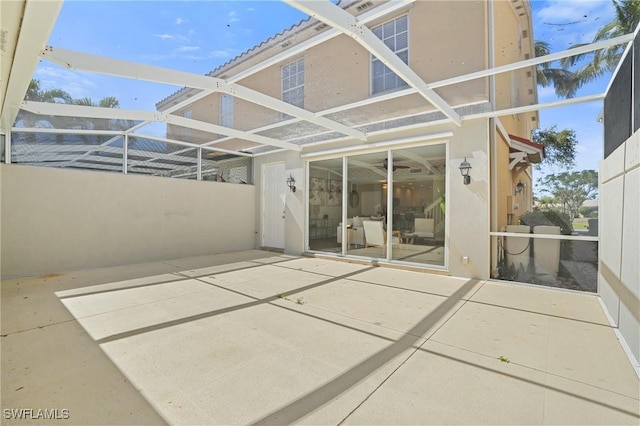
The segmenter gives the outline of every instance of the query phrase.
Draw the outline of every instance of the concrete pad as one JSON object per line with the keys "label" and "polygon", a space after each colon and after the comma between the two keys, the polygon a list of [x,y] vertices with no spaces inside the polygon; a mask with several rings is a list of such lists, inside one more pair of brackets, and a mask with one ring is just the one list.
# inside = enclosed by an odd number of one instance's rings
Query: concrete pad
{"label": "concrete pad", "polygon": [[[2,408],[69,409],[69,420],[59,420],[59,424],[120,424],[124,425],[163,424],[164,420],[152,409],[131,384],[118,370],[75,321],[71,321],[43,328],[12,334],[2,338],[2,393]],[[15,420],[3,418],[2,424],[51,424],[49,420]]]}
{"label": "concrete pad", "polygon": [[[450,296],[470,279],[430,274],[426,274],[422,272],[384,268],[381,267],[364,271],[356,276],[350,278],[351,280],[379,284],[385,286],[444,296]],[[464,296],[465,300],[476,292],[472,292]]]}
{"label": "concrete pad", "polygon": [[333,278],[322,275],[301,271],[284,269],[282,274],[268,276],[258,279],[242,282],[238,284],[233,284],[223,281],[225,277],[217,278],[203,277],[201,280],[217,285],[230,288],[256,298],[262,298],[279,295],[290,295],[300,289]]}
{"label": "concrete pad", "polygon": [[[595,297],[546,289],[475,281],[321,259],[288,257],[252,251],[180,260],[170,263],[97,272],[94,287],[90,272],[84,272],[80,285],[65,274],[64,282],[33,285],[27,300],[13,287],[1,308],[24,300],[48,314],[37,319],[55,318],[54,325],[2,337],[2,408],[70,404],[81,424],[158,423],[164,419],[177,424],[338,424],[342,422],[374,424],[451,424],[638,423],[638,379],[602,315]],[[9,317],[14,330],[25,324]],[[147,417],[150,405],[160,414]],[[120,413],[120,406],[129,407],[132,412]],[[175,275],[176,281],[158,282]],[[510,359],[509,363],[499,361],[500,355]],[[78,320],[93,338],[79,328]]]}
{"label": "concrete pad", "polygon": [[[304,297],[304,301],[314,307],[329,310],[351,318],[356,318],[379,326],[406,333],[416,333],[420,336],[429,336],[461,306],[464,300],[455,300],[452,305],[441,311],[442,304],[448,304],[452,299],[437,295],[406,290],[399,288],[368,284],[361,281],[339,280],[332,283],[297,294],[298,297]],[[421,326],[416,330],[412,330],[417,325]],[[423,323],[427,317],[427,323]]]}
{"label": "concrete pad", "polygon": [[184,277],[171,273],[173,274],[163,274],[131,279],[123,281],[77,288],[55,292],[56,297],[61,298],[106,292],[117,290],[121,290],[154,285],[181,280],[185,279]]}
{"label": "concrete pad", "polygon": [[226,272],[221,272],[213,275],[212,277],[218,280],[226,282],[230,284],[235,284],[259,279],[271,276],[280,275],[288,271],[287,270],[273,265],[260,265],[262,266],[248,268]]}
{"label": "concrete pad", "polygon": [[277,253],[273,253],[257,250],[244,250],[240,251],[220,253],[209,255],[191,257],[174,259],[163,261],[164,264],[170,265],[175,269],[179,271],[188,271],[212,266],[242,262],[249,262],[258,259],[267,259],[281,256]]}
{"label": "concrete pad", "polygon": [[195,268],[188,270],[181,270],[175,273],[181,276],[192,277],[201,277],[216,274],[223,273],[256,267],[260,264],[250,261],[246,261],[244,262],[236,262],[232,263],[213,266],[204,267],[200,268]]}
{"label": "concrete pad", "polygon": [[533,313],[488,305],[467,302],[451,319],[432,336],[431,340],[488,356],[494,359],[503,356],[509,359],[514,363],[542,370],[547,369],[549,352],[550,317]]}
{"label": "concrete pad", "polygon": [[507,364],[486,356],[433,342],[427,342],[379,389],[346,419],[345,424],[541,424],[544,417],[544,373],[513,364]]}
{"label": "concrete pad", "polygon": [[352,274],[369,269],[373,268],[372,266],[355,263],[344,262],[318,258],[300,258],[286,262],[284,262],[279,266],[295,269],[336,277],[348,274]]}
{"label": "concrete pad", "polygon": [[[403,335],[383,330],[379,337],[374,334],[375,327],[352,320],[344,322],[344,318],[321,311],[305,315],[296,312],[310,309],[284,300],[277,300],[283,307],[264,304],[228,314],[214,322],[212,317],[198,322],[198,328],[192,323],[180,325],[180,330],[168,328],[107,343],[102,346],[114,361],[145,395],[160,393],[159,397],[154,397],[154,406],[173,422],[180,421],[166,401],[173,401],[186,394],[199,410],[206,410],[207,416],[190,418],[189,423],[202,424],[208,422],[218,424],[243,423],[268,415],[268,408],[275,409],[329,381],[343,371],[355,368],[368,357],[395,343]],[[359,399],[344,406],[339,418],[333,415],[334,423],[346,416]],[[378,386],[379,381],[371,381],[366,388],[370,393]],[[399,365],[395,354],[389,359],[382,359],[384,366],[388,361]],[[422,343],[421,339],[411,338]]]}
{"label": "concrete pad", "polygon": [[548,374],[544,403],[544,424],[555,425],[561,424],[598,425],[638,425],[640,421],[640,403],[637,398],[631,398],[574,380]]}
{"label": "concrete pad", "polygon": [[611,350],[620,344],[611,328],[584,322],[569,321],[557,318],[550,318],[549,347],[547,373],[559,376],[636,399],[640,399],[640,388],[638,378],[633,375],[634,370],[628,359],[621,350]]}
{"label": "concrete pad", "polygon": [[583,293],[561,291],[545,288],[541,288],[532,286],[518,285],[489,281],[470,299],[476,302],[536,313],[589,322],[605,325],[609,324],[597,300],[597,296]]}
{"label": "concrete pad", "polygon": [[[136,333],[136,330],[165,327],[168,323],[172,325],[176,323],[193,321],[198,316],[214,315],[218,311],[236,305],[241,305],[251,301],[251,299],[226,291],[207,286],[206,290],[181,296],[175,296],[154,301],[144,302],[134,306],[113,309],[103,313],[83,316],[77,318],[80,323],[95,340],[110,339],[122,334]],[[65,306],[71,301],[76,304],[67,307],[73,312],[77,309],[79,303],[84,302],[71,299],[64,299]],[[86,296],[87,297],[96,297],[102,295]],[[100,303],[99,309],[104,309]]]}
{"label": "concrete pad", "polygon": [[209,290],[211,286],[196,280],[180,279],[179,281],[129,289],[127,288],[93,294],[88,294],[83,296],[71,297],[61,299],[63,303],[73,314],[77,318],[102,314],[102,313],[125,309],[131,307],[160,301],[177,297]]}

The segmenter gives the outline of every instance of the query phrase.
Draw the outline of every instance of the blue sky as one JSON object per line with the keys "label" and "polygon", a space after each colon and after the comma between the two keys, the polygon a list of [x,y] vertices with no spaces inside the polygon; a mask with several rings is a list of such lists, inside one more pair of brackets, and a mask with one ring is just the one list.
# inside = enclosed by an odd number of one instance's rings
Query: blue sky
{"label": "blue sky", "polygon": [[[64,4],[49,42],[53,46],[98,54],[111,57],[201,74],[206,73],[273,35],[306,17],[300,12],[278,1],[89,1],[67,0]],[[563,50],[577,43],[589,42],[598,28],[613,18],[612,0],[532,0],[535,39],[549,42],[553,51]],[[49,62],[43,61],[34,75],[47,88],[57,87],[65,89],[75,98],[90,97],[96,100],[106,96],[114,96],[119,99],[122,108],[153,110],[156,102],[175,91],[176,87],[64,70]],[[603,105],[597,102],[576,106],[540,111],[541,127],[557,125],[558,129],[571,128],[575,130],[580,141],[577,169],[596,169],[602,154],[602,125],[595,121]],[[583,88],[577,96],[604,92],[609,78],[603,78]],[[557,99],[552,88],[539,88],[539,101],[545,102]],[[561,171],[547,169],[541,173]]]}

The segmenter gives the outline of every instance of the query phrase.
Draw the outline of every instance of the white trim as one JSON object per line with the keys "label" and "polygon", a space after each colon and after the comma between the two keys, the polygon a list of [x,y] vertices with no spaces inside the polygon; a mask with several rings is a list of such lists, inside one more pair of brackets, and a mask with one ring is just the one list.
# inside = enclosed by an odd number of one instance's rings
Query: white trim
{"label": "white trim", "polygon": [[394,148],[392,149],[407,148],[425,145],[425,142],[435,142],[451,138],[453,135],[453,131],[447,131],[425,135],[422,135],[389,141],[378,142],[364,145],[352,146],[347,147],[301,154],[302,159],[316,159],[320,157],[338,156],[345,154],[365,153],[382,151],[386,148]]}
{"label": "white trim", "polygon": [[617,324],[611,316],[598,291],[597,300],[615,335],[637,376],[640,378],[640,360],[637,360],[631,349],[628,344],[625,337],[621,333]]}
{"label": "white trim", "polygon": [[55,134],[67,134],[90,135],[103,135],[107,136],[110,135],[123,136],[126,132],[122,131],[106,130],[73,129],[66,129],[44,128],[31,128],[13,127],[10,132],[21,133],[32,133]]}
{"label": "white trim", "polygon": [[499,232],[490,232],[489,235],[492,236],[500,236],[511,237],[524,238],[545,239],[560,240],[583,241],[587,241],[598,242],[600,237],[596,236],[579,236],[556,234],[545,234],[521,233]]}
{"label": "white trim", "polygon": [[[20,104],[24,98],[35,70],[39,62],[39,54],[45,46],[54,27],[63,3],[63,0],[51,0],[47,1],[25,1],[15,51],[8,53],[13,56],[10,71],[6,77],[8,81],[6,88],[6,93],[0,94],[0,128],[7,129],[12,126],[17,116]],[[12,60],[6,58],[3,51],[2,60]]]}

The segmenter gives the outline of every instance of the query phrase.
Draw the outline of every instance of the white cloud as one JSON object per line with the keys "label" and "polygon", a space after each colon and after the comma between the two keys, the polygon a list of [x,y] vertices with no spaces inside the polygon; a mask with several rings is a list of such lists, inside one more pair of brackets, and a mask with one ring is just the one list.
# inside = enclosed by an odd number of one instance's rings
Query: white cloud
{"label": "white cloud", "polygon": [[176,25],[180,25],[188,21],[183,18],[179,17],[177,17],[175,23]]}
{"label": "white cloud", "polygon": [[170,34],[165,33],[161,34],[155,34],[154,37],[159,38],[163,40],[176,40],[184,42],[188,42],[186,41],[190,40],[186,37],[178,34]]}
{"label": "white cloud", "polygon": [[61,89],[67,92],[74,98],[82,98],[91,96],[91,92],[95,89],[96,85],[85,73],[69,70],[60,69],[46,66],[48,67],[38,67],[34,73],[34,77],[40,81],[42,88],[46,90],[51,89]]}
{"label": "white cloud", "polygon": [[185,59],[196,60],[201,60],[221,58],[228,58],[237,54],[231,51],[223,50],[215,50],[209,52],[202,55],[189,55],[185,56]]}
{"label": "white cloud", "polygon": [[214,50],[209,53],[210,57],[215,57],[222,58],[231,56],[233,54],[229,51],[221,50]]}
{"label": "white cloud", "polygon": [[182,46],[176,49],[175,48],[175,52],[185,52],[196,51],[200,49],[200,47],[198,46]]}

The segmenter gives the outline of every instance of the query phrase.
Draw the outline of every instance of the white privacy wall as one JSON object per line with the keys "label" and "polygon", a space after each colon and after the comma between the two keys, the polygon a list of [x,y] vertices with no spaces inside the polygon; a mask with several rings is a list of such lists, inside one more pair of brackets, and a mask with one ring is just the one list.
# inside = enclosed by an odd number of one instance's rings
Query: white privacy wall
{"label": "white privacy wall", "polygon": [[2,164],[0,168],[1,188],[1,232],[0,245],[2,278],[17,277],[160,260],[255,248],[255,186],[99,172]]}
{"label": "white privacy wall", "polygon": [[607,311],[620,333],[632,357],[634,365],[640,376],[639,362],[640,358],[640,176],[640,130],[600,163],[600,210],[599,214],[600,242],[599,292]]}

